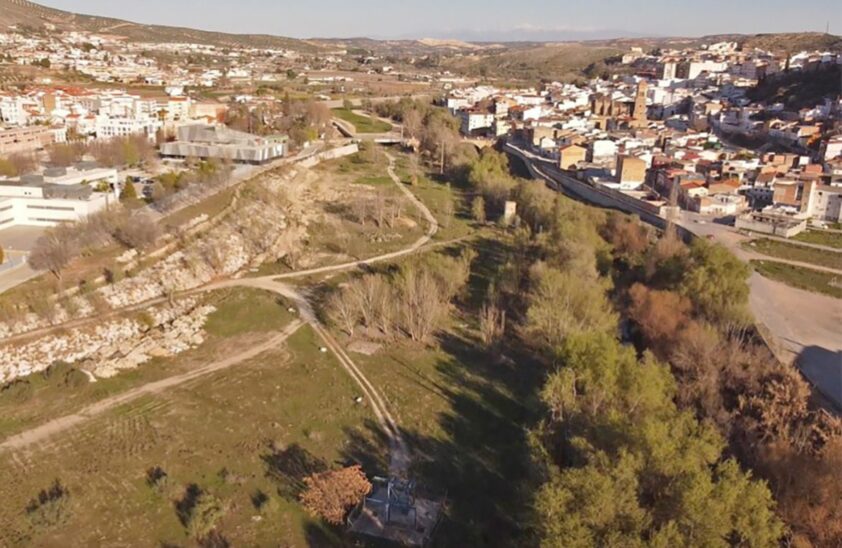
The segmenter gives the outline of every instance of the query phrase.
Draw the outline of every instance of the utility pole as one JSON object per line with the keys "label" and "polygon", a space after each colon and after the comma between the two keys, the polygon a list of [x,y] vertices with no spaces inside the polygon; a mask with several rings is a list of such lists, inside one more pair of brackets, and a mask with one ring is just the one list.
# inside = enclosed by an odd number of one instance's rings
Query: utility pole
{"label": "utility pole", "polygon": [[441,154],[440,161],[440,175],[444,175],[445,155],[445,144],[443,138],[440,145]]}

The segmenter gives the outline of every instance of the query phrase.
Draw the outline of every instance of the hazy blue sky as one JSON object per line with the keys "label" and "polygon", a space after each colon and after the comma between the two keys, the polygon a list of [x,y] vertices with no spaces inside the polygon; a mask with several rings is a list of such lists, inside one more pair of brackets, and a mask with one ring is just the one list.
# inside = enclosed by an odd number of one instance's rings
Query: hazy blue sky
{"label": "hazy blue sky", "polygon": [[833,33],[842,34],[842,8],[838,0],[447,0],[79,0],[39,0],[43,4],[76,12],[117,17],[139,22],[174,25],[237,33],[251,32],[300,37],[449,37],[471,39],[569,39],[627,35],[695,35],[736,32],[747,33],[791,31],[823,31],[828,21]]}

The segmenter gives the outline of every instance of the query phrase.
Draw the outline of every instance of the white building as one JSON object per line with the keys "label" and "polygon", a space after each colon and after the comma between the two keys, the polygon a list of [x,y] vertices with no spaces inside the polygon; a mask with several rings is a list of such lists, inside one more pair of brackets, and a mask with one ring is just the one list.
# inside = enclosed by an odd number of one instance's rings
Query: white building
{"label": "white building", "polygon": [[591,144],[591,153],[592,161],[597,162],[602,162],[608,160],[613,160],[617,154],[617,144],[613,141],[606,139],[600,139],[598,140],[594,140]]}
{"label": "white building", "polygon": [[0,121],[7,124],[14,125],[26,125],[27,121],[28,115],[23,106],[25,101],[20,97],[16,97],[0,96]]}
{"label": "white building", "polygon": [[156,119],[148,118],[114,118],[104,115],[100,115],[96,117],[95,126],[96,137],[100,139],[109,139],[117,137],[124,137],[138,134],[142,134],[151,140],[154,140],[157,132],[162,127],[162,123]]}
{"label": "white building", "polygon": [[459,115],[461,122],[461,132],[466,135],[470,135],[478,131],[491,129],[494,124],[495,120],[494,114],[486,110],[460,110]]}
{"label": "white building", "polygon": [[9,181],[0,181],[0,230],[14,226],[26,225],[46,227],[55,226],[62,223],[79,221],[89,215],[106,208],[111,197],[106,193],[95,193],[90,187],[79,185],[66,186],[54,185],[41,182]]}

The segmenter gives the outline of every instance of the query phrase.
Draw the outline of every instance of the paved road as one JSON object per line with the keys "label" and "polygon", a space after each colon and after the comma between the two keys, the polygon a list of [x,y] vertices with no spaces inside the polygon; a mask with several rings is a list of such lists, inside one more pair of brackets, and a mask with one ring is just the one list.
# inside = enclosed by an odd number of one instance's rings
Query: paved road
{"label": "paved road", "polygon": [[[430,224],[427,233],[405,249],[364,260],[292,273],[281,276],[272,276],[223,280],[196,289],[188,293],[206,292],[217,289],[239,287],[257,288],[274,292],[287,298],[296,304],[301,319],[293,322],[281,333],[264,343],[187,373],[147,384],[98,402],[77,413],[58,418],[9,438],[0,443],[0,450],[20,450],[50,438],[120,405],[125,404],[143,395],[158,393],[204,375],[225,369],[252,358],[281,344],[304,323],[309,324],[366,396],[378,422],[390,441],[390,474],[403,476],[408,473],[411,457],[408,447],[380,391],[375,387],[321,323],[307,298],[304,290],[283,283],[278,279],[304,277],[314,274],[355,269],[362,265],[394,259],[414,252],[429,242],[438,230],[438,222],[430,210],[401,183],[394,171],[394,157],[387,155],[389,162],[388,173],[393,182],[421,212]],[[113,314],[152,305],[152,301],[119,311]]]}
{"label": "paved road", "polygon": [[[748,280],[750,291],[750,306],[757,322],[765,327],[771,337],[770,346],[778,359],[785,363],[796,363],[807,378],[842,410],[842,300],[825,295],[794,288],[783,283],[766,278],[754,272]],[[743,248],[741,244],[751,239],[730,226],[712,222],[697,214],[682,211],[681,225],[701,236],[711,236],[743,261],[758,259],[779,262],[842,274],[840,271],[794,261],[788,261],[766,256]]]}
{"label": "paved road", "polygon": [[27,226],[15,226],[0,230],[0,246],[4,251],[7,260],[0,268],[0,293],[19,285],[41,274],[42,273],[33,269],[26,263],[26,259],[38,238],[42,235],[45,229],[41,227]]}

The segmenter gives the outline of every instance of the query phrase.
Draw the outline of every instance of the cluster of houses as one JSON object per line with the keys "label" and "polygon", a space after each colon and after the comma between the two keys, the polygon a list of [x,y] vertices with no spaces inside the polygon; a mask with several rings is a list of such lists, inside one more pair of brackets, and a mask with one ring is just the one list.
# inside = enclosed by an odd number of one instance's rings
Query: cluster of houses
{"label": "cluster of houses", "polygon": [[[814,106],[791,112],[784,105],[752,102],[747,91],[764,78],[774,78],[797,71],[820,71],[842,64],[842,56],[823,52],[799,53],[786,59],[764,51],[740,51],[735,43],[721,43],[694,50],[657,52],[647,55],[637,48],[620,59],[622,76],[593,80],[584,85],[552,83],[540,89],[506,90],[484,85],[453,90],[444,101],[461,122],[461,130],[466,136],[496,138],[504,136],[553,161],[572,177],[644,200],[661,199],[676,206],[705,215],[736,217],[736,221],[757,230],[777,233],[802,231],[808,221],[839,223],[842,219],[842,100],[839,96],[827,97]],[[745,121],[752,129],[743,136],[753,138],[751,149],[735,145],[734,129]]]}
{"label": "cluster of houses", "polygon": [[33,151],[53,143],[65,142],[70,134],[71,139],[106,139],[141,134],[154,141],[160,131],[172,135],[181,124],[199,122],[212,123],[221,120],[228,108],[223,104],[212,102],[199,102],[182,95],[179,88],[170,89],[171,95],[162,94],[158,97],[144,97],[116,89],[81,88],[68,86],[44,87],[14,94],[0,94],[0,155]]}
{"label": "cluster of houses", "polygon": [[239,47],[235,45],[223,47],[193,43],[149,43],[128,41],[119,36],[81,32],[54,32],[34,34],[11,30],[0,34],[0,43],[7,61],[19,65],[34,65],[75,72],[100,82],[170,86],[214,87],[224,80],[234,82],[275,81],[286,79],[286,67],[301,57],[298,52],[285,49]]}
{"label": "cluster of houses", "polygon": [[[43,150],[66,141],[90,141],[137,135],[160,142],[160,154],[166,158],[211,158],[240,163],[261,164],[287,155],[286,137],[261,137],[229,129],[219,123],[227,110],[227,105],[213,102],[200,102],[176,93],[149,98],[114,89],[78,88],[65,86],[34,89],[14,95],[0,94],[0,159],[21,155],[43,156]],[[22,176],[0,177],[0,230],[18,225],[49,226],[80,219],[104,208],[119,197],[123,182],[115,169],[101,169],[92,164],[82,163],[70,168],[42,168]]]}

